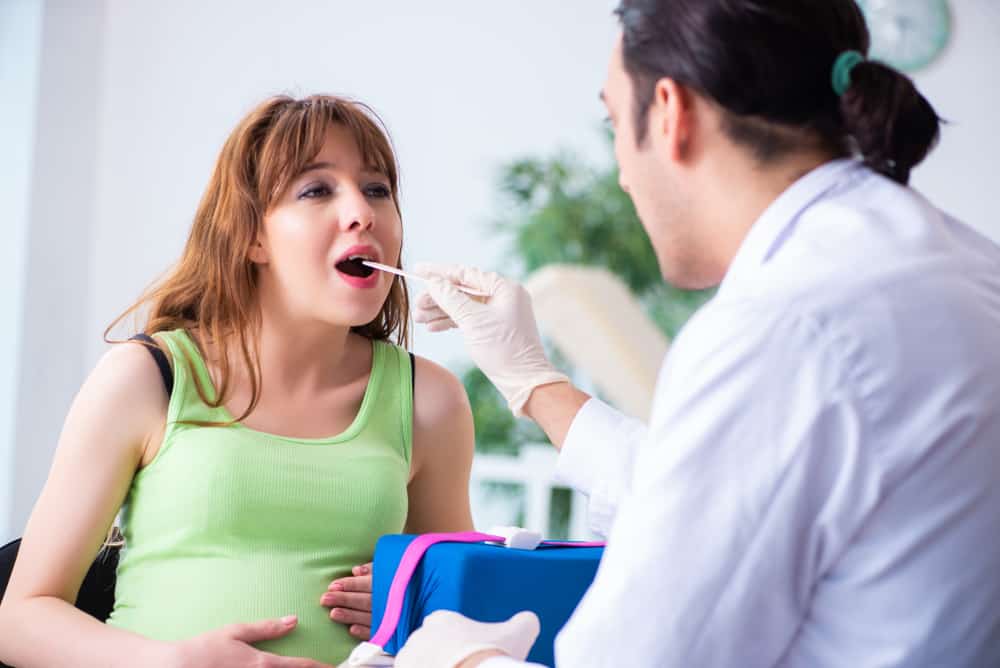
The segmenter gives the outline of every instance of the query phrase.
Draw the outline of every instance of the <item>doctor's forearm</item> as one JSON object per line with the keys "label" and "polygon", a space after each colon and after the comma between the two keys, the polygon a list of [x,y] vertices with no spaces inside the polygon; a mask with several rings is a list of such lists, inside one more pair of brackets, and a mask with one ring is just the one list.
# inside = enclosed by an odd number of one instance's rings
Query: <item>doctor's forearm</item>
{"label": "doctor's forearm", "polygon": [[561,448],[571,425],[578,412],[591,397],[568,382],[541,385],[534,389],[524,407],[524,413],[540,426],[557,449]]}

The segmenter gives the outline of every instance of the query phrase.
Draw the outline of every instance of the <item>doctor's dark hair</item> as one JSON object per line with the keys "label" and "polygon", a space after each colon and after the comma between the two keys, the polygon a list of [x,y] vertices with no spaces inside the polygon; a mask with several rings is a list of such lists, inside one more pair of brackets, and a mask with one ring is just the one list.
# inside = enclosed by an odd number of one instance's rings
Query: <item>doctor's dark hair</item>
{"label": "doctor's dark hair", "polygon": [[923,160],[938,139],[940,118],[907,76],[882,63],[866,60],[852,68],[850,85],[841,97],[835,93],[832,83],[833,64],[840,54],[851,49],[867,55],[871,39],[861,11],[853,0],[622,0],[615,12],[621,23],[623,61],[634,87],[636,132],[639,142],[645,138],[648,114],[658,79],[670,78],[712,101],[722,109],[724,130],[734,142],[749,147],[762,163],[771,163],[808,141],[840,156],[858,153],[868,166],[902,184],[908,183],[911,169]]}

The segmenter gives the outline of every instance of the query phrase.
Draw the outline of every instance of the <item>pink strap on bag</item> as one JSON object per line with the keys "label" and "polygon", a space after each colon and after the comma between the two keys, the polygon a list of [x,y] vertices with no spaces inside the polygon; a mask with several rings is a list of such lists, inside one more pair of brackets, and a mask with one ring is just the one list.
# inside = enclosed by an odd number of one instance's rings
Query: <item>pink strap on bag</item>
{"label": "pink strap on bag", "polygon": [[476,532],[460,532],[458,533],[433,533],[420,535],[412,541],[404,552],[390,586],[385,611],[378,629],[369,642],[382,647],[390,640],[396,629],[404,605],[406,589],[413,574],[424,554],[433,544],[444,542],[473,543],[487,541],[504,541],[503,537]]}

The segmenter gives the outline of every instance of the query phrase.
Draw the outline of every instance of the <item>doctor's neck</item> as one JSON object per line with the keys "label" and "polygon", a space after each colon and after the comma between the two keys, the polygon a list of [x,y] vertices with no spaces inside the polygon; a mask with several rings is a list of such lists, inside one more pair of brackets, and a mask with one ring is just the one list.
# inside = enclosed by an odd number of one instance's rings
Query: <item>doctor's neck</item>
{"label": "doctor's neck", "polygon": [[724,230],[728,228],[733,239],[730,245],[728,258],[730,262],[752,226],[775,200],[798,180],[822,165],[840,157],[822,150],[800,151],[785,156],[774,164],[760,164],[741,147],[733,147],[735,155],[716,157],[706,166],[713,174],[706,183],[706,190],[712,204],[706,203],[713,216]]}
{"label": "doctor's neck", "polygon": [[704,152],[699,165],[690,173],[689,210],[698,212],[696,226],[704,233],[697,236],[701,246],[694,255],[702,260],[699,267],[687,267],[695,273],[678,282],[686,287],[700,288],[718,285],[722,281],[738,251],[754,224],[775,200],[798,180],[820,166],[843,156],[835,154],[818,146],[811,147],[807,145],[776,160],[763,162],[744,146],[737,145],[719,133],[709,140],[717,145]]}

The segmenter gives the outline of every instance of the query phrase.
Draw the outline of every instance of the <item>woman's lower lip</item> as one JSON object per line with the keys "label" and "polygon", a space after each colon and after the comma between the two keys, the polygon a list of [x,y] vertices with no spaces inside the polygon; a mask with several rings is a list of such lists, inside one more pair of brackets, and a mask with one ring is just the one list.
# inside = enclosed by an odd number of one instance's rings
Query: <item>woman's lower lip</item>
{"label": "woman's lower lip", "polygon": [[374,288],[378,285],[380,272],[374,271],[369,277],[360,277],[347,274],[338,270],[337,272],[341,279],[349,285],[356,288],[363,289],[370,289]]}

